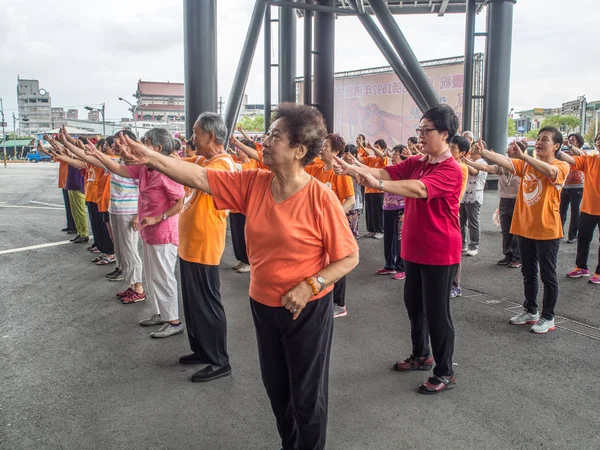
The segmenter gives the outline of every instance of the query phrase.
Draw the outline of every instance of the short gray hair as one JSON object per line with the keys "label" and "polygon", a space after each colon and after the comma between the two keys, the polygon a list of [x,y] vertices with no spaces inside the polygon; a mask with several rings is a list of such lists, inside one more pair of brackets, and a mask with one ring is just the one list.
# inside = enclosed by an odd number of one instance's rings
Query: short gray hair
{"label": "short gray hair", "polygon": [[168,156],[173,152],[174,148],[174,140],[168,130],[164,128],[153,128],[146,132],[143,138],[148,140],[152,146],[156,147],[161,146],[161,153]]}
{"label": "short gray hair", "polygon": [[223,119],[219,114],[211,112],[204,112],[198,117],[197,122],[204,132],[212,132],[215,137],[215,142],[220,145],[224,144],[227,137],[227,128]]}
{"label": "short gray hair", "polygon": [[464,131],[462,135],[464,136],[462,137],[468,137],[472,139],[473,140],[474,140],[474,136],[472,132],[470,131]]}

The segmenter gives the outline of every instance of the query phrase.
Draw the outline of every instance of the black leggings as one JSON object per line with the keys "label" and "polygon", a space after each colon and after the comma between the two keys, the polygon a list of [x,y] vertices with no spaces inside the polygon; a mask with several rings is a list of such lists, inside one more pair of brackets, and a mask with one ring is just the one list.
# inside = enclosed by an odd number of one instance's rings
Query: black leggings
{"label": "black leggings", "polygon": [[248,265],[249,264],[245,238],[245,232],[246,216],[240,213],[231,213],[229,216],[233,250],[236,259],[241,262]]}
{"label": "black leggings", "polygon": [[94,241],[99,251],[109,255],[114,255],[114,244],[110,235],[107,224],[105,220],[105,214],[99,212],[97,203],[87,202],[88,211],[89,213]]}
{"label": "black leggings", "polygon": [[[600,216],[587,214],[582,212],[580,216],[579,227],[578,231],[579,235],[577,243],[577,249],[576,264],[578,268],[588,270],[588,261],[591,243],[596,227],[600,225]],[[598,259],[598,263],[596,267],[595,273],[600,274],[600,250],[599,248]]]}
{"label": "black leggings", "polygon": [[383,233],[383,193],[373,193],[364,195],[365,203],[366,223],[368,232],[377,233]]}

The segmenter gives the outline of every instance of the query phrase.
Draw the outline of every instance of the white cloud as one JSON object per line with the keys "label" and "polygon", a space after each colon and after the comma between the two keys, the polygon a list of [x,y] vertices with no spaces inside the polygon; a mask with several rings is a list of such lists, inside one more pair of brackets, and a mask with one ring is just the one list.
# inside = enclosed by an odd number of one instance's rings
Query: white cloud
{"label": "white cloud", "polygon": [[[127,107],[116,99],[120,96],[130,99],[138,79],[161,81],[184,81],[183,48],[183,3],[148,0],[143,2],[58,0],[54,2],[31,0],[27,2],[2,2],[0,9],[0,90],[7,116],[16,110],[16,76],[39,78],[40,85],[51,93],[53,106],[80,106],[105,102],[109,118],[128,117]],[[600,85],[596,80],[600,67],[600,53],[596,36],[596,19],[600,6],[598,0],[580,0],[569,2],[557,0],[520,0],[515,6],[511,92],[511,107],[517,109],[557,106],[584,93],[591,100],[600,99]],[[417,57],[421,60],[461,55],[464,51],[464,15],[449,15],[443,18],[433,16],[398,16],[398,20]],[[218,0],[218,50],[219,94],[226,100],[233,80],[254,2],[250,0]],[[336,71],[385,65],[387,63],[355,17],[340,17],[336,22]],[[263,40],[258,44],[247,87],[250,102],[263,103]],[[303,24],[301,19],[298,23],[298,75],[302,74],[302,41]],[[485,27],[485,14],[478,17],[478,29]],[[483,39],[478,38],[477,51],[484,51]],[[276,69],[273,73],[274,96],[276,100]]]}

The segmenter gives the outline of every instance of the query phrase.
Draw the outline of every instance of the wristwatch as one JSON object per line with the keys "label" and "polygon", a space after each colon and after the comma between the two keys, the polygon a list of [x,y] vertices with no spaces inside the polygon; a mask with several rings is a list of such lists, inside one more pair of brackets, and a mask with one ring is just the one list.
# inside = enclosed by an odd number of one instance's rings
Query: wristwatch
{"label": "wristwatch", "polygon": [[383,187],[384,180],[379,180],[379,190],[383,191],[384,190]]}
{"label": "wristwatch", "polygon": [[167,219],[168,218],[166,213],[167,212],[163,213],[162,218],[163,221]]}
{"label": "wristwatch", "polygon": [[322,291],[325,287],[325,283],[326,285],[324,278],[323,278],[317,274],[315,277],[317,281],[320,285],[321,287],[320,291]]}

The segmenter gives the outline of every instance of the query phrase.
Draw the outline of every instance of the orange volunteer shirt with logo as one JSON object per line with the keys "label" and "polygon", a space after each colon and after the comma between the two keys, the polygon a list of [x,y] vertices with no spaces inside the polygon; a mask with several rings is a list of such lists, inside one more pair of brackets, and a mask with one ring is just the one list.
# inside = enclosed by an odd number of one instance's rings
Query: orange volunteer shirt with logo
{"label": "orange volunteer shirt with logo", "polygon": [[[106,170],[103,170],[101,175],[98,181],[97,196],[98,212],[108,212],[110,201],[110,172]],[[111,157],[111,159],[120,159],[117,157]]]}
{"label": "orange volunteer shirt with logo", "polygon": [[[377,156],[367,156],[363,157],[361,162],[365,165],[372,168],[377,168],[381,169],[385,168],[388,164],[388,158],[386,157],[382,159]],[[369,187],[365,187],[365,195],[367,194],[380,193],[384,193],[381,190],[375,189]]]}
{"label": "orange volunteer shirt with logo", "polygon": [[560,213],[560,203],[561,191],[570,169],[569,164],[555,159],[551,164],[559,170],[556,180],[552,181],[547,177],[541,174],[525,161],[518,159],[511,159],[515,174],[521,178],[510,233],[534,240],[547,240],[558,239],[564,237]]}
{"label": "orange volunteer shirt with logo", "polygon": [[581,206],[581,211],[587,214],[600,216],[600,155],[595,156],[573,156],[576,162],[576,168],[584,172],[584,183],[583,196]]}
{"label": "orange volunteer shirt with logo", "polygon": [[333,170],[334,169],[325,170],[324,162],[322,165],[316,164],[312,164],[305,167],[305,171],[322,183],[331,189],[339,200],[341,205],[349,197],[354,197],[355,193],[352,179],[346,175],[336,175]]}
{"label": "orange volunteer shirt with logo", "polygon": [[[282,307],[281,300],[284,295],[305,279],[316,274],[330,263],[340,260],[356,252],[358,248],[341,205],[332,191],[313,178],[294,195],[279,203],[275,203],[271,191],[271,185],[274,175],[271,171],[250,170],[234,173],[209,171],[208,178],[216,207],[220,209],[237,209],[246,215],[246,242],[251,269],[250,286],[250,297],[258,302],[271,307]],[[333,284],[309,300],[314,301],[332,291]]]}
{"label": "orange volunteer shirt with logo", "polygon": [[90,164],[87,164],[86,171],[86,176],[85,201],[87,202],[98,203],[98,184],[100,179],[104,173],[104,169],[94,166]]}
{"label": "orange volunteer shirt with logo", "polygon": [[[178,253],[180,258],[188,262],[210,265],[219,265],[225,246],[227,211],[220,211],[216,209],[212,196],[199,190],[186,187],[183,209],[179,216],[179,240]],[[216,171],[224,171],[231,172],[235,171],[235,164],[229,154],[219,154],[207,160],[203,157],[186,158],[185,161]]]}

